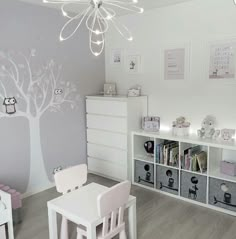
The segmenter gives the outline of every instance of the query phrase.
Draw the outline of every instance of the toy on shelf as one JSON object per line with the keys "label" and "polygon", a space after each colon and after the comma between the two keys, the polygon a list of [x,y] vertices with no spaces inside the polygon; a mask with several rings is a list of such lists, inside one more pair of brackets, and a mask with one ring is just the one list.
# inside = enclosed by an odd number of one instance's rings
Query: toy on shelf
{"label": "toy on shelf", "polygon": [[220,135],[220,130],[217,130],[215,129],[216,125],[216,120],[214,116],[209,115],[205,117],[202,123],[202,128],[198,130],[198,136],[202,138],[215,139]]}
{"label": "toy on shelf", "polygon": [[235,139],[233,138],[235,135],[235,130],[233,129],[222,129],[221,132],[221,138],[226,141],[232,141]]}
{"label": "toy on shelf", "polygon": [[190,122],[187,122],[185,117],[181,116],[182,117],[178,117],[173,123],[172,128],[172,132],[174,136],[188,136],[189,134],[190,128],[190,124],[191,126]]}

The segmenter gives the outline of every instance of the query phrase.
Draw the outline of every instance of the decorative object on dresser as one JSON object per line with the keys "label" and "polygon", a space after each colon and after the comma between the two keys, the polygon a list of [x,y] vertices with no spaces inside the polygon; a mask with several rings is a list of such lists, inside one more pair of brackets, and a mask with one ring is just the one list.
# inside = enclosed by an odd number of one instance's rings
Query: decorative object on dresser
{"label": "decorative object on dresser", "polygon": [[140,122],[143,116],[147,114],[147,97],[145,96],[136,97],[118,96],[113,97],[97,96],[87,96],[86,102],[87,122],[87,144],[88,166],[89,171],[110,178],[120,180],[131,179],[130,140],[130,131],[140,129]]}
{"label": "decorative object on dresser", "polygon": [[104,96],[113,96],[117,94],[116,89],[116,84],[114,83],[108,83],[104,84]]}
{"label": "decorative object on dresser", "polygon": [[149,131],[156,132],[160,130],[160,117],[154,116],[146,116],[148,117],[144,117],[142,123],[142,129],[146,131]]}
{"label": "decorative object on dresser", "polygon": [[220,130],[217,130],[215,129],[216,125],[216,118],[214,116],[210,115],[209,115],[205,117],[202,123],[202,127],[199,131],[198,129],[198,136],[202,138],[215,139],[220,135]]}
{"label": "decorative object on dresser", "polygon": [[235,130],[233,129],[222,129],[221,132],[221,138],[226,141],[232,141],[235,139],[233,138],[235,135]]}
{"label": "decorative object on dresser", "polygon": [[[169,133],[160,131],[156,133],[140,130],[132,132],[132,156],[133,184],[154,190],[186,201],[232,215],[236,217],[236,142],[211,139],[203,139],[199,138],[194,135],[190,135],[187,137],[175,137],[170,131]],[[154,155],[148,155],[143,145],[148,141],[154,141]],[[229,189],[223,192],[220,187],[225,184]]]}
{"label": "decorative object on dresser", "polygon": [[128,97],[137,97],[141,96],[141,86],[135,86],[137,87],[133,87],[128,90]]}
{"label": "decorative object on dresser", "polygon": [[189,135],[190,125],[191,125],[190,122],[187,122],[185,117],[181,116],[182,117],[178,117],[173,123],[172,128],[172,132],[174,136],[187,136]]}

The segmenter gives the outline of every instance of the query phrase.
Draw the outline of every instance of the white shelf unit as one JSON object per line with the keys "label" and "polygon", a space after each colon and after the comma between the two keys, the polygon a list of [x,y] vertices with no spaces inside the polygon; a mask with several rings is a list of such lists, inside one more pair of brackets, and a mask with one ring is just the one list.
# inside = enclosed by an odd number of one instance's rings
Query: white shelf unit
{"label": "white shelf unit", "polygon": [[[194,135],[193,136],[181,137],[174,136],[170,133],[162,132],[155,133],[139,130],[132,132],[132,183],[135,185],[159,192],[176,198],[225,213],[236,216],[236,176],[229,176],[220,172],[220,161],[225,160],[236,161],[236,141],[227,142],[220,139],[213,140],[209,139],[202,139]],[[206,172],[203,173],[199,172],[194,172],[181,168],[181,155],[183,154],[183,150],[191,146],[195,146],[197,145],[201,146],[201,150],[207,152],[208,167]],[[156,145],[165,140],[174,141],[179,144],[179,154],[178,161],[179,159],[178,167],[175,167],[161,164],[156,162]],[[159,189],[157,183],[158,172],[158,167],[162,167],[166,170],[174,170],[178,176],[178,193],[174,194]],[[195,199],[183,196],[184,181],[194,177],[195,178],[200,178],[200,185],[202,181],[205,186],[204,190],[206,194],[200,201],[196,201]],[[137,182],[136,177],[136,164],[139,160],[147,163],[153,165],[154,171],[154,186],[144,185]],[[143,160],[145,157],[145,152],[143,144],[148,140],[153,140],[155,144],[155,147],[153,160]],[[229,184],[229,191],[222,192],[218,187],[223,184]],[[186,193],[190,193],[193,183]],[[143,157],[137,157],[137,154],[141,154]],[[228,202],[226,196],[230,197]]]}
{"label": "white shelf unit", "polygon": [[136,130],[140,128],[142,117],[147,114],[147,96],[136,97],[118,96],[109,97],[99,95],[97,96],[87,96],[86,99],[87,135],[87,152],[88,168],[90,172],[113,179],[121,181],[127,179],[131,179],[131,160],[127,160],[131,157],[130,135],[132,130]]}

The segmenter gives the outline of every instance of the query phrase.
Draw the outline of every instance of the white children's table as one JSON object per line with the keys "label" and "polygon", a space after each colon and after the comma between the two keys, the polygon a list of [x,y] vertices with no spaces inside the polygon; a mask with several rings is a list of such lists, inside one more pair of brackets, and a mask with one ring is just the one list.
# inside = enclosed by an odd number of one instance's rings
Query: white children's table
{"label": "white children's table", "polygon": [[[68,220],[73,222],[78,225],[84,225],[87,229],[87,239],[96,239],[96,227],[102,223],[102,218],[98,217],[97,206],[97,199],[98,195],[102,193],[109,188],[96,183],[92,183],[70,193],[61,196],[55,199],[48,202],[49,231],[49,239],[58,239],[57,214],[59,214],[67,218]],[[126,207],[128,210],[128,224],[129,232],[128,239],[137,239],[136,216],[136,197],[130,195]],[[119,195],[116,196],[119,197]]]}

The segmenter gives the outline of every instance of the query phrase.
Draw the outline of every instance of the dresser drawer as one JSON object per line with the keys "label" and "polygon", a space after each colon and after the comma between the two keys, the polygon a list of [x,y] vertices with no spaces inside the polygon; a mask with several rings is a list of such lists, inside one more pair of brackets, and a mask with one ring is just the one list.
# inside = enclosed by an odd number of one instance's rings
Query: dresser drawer
{"label": "dresser drawer", "polygon": [[106,176],[110,178],[121,180],[126,180],[127,178],[127,167],[122,166],[112,163],[99,159],[88,157],[88,167],[89,171],[100,174],[101,175]]}
{"label": "dresser drawer", "polygon": [[125,118],[113,117],[109,117],[97,115],[93,115],[87,114],[87,126],[88,128],[106,130],[115,132],[126,133],[127,131],[127,119]]}
{"label": "dresser drawer", "polygon": [[100,144],[103,145],[113,147],[120,149],[127,150],[127,135],[125,134],[115,133],[97,130],[91,129],[87,129],[87,141],[90,143]]}
{"label": "dresser drawer", "polygon": [[88,143],[87,148],[87,152],[89,157],[98,158],[98,159],[102,159],[111,163],[122,165],[126,167],[127,165],[127,151],[116,149],[104,146],[92,144]]}
{"label": "dresser drawer", "polygon": [[87,99],[86,102],[86,109],[87,113],[92,114],[96,114],[114,116],[121,116],[126,117],[127,115],[127,102],[117,101],[99,100],[95,100]]}

